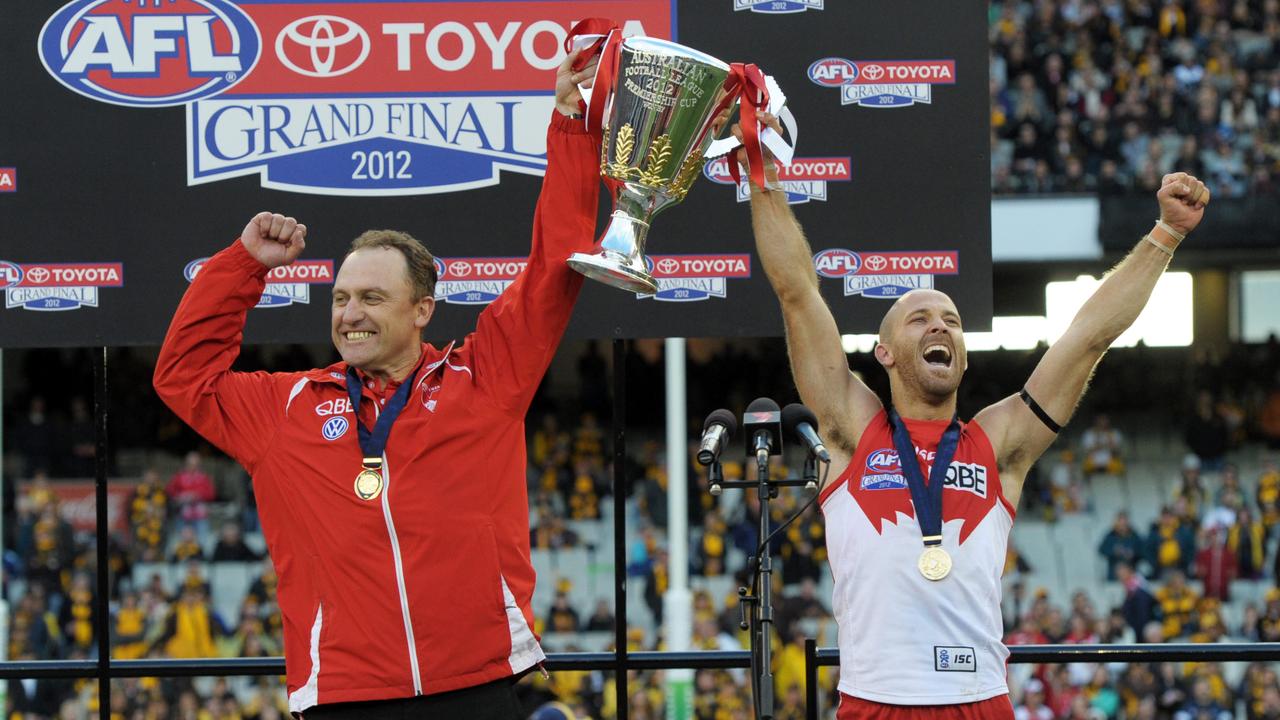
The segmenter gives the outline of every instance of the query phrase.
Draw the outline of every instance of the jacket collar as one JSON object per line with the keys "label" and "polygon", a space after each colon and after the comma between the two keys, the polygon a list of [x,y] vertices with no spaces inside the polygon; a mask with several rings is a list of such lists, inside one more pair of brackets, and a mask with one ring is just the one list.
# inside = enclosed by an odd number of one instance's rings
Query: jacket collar
{"label": "jacket collar", "polygon": [[[422,356],[419,366],[423,369],[417,374],[419,383],[443,366],[456,342],[450,342],[444,349],[438,349],[428,343],[422,343]],[[348,364],[340,361],[325,368],[314,369],[304,373],[304,377],[313,382],[337,384],[345,387]]]}

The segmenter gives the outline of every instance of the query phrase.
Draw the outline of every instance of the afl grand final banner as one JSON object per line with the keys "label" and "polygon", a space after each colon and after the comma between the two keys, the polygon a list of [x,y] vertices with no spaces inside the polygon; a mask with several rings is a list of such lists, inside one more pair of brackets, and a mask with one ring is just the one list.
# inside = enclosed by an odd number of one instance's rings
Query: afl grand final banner
{"label": "afl grand final banner", "polygon": [[[801,127],[797,154],[780,176],[813,247],[813,264],[842,331],[874,331],[889,301],[914,288],[934,287],[952,294],[971,329],[989,328],[991,309],[985,3],[849,0],[619,0],[33,0],[7,6],[1,29],[0,89],[7,99],[0,120],[0,347],[157,344],[180,297],[207,258],[232,241],[249,218],[264,208],[294,215],[311,228],[303,261],[272,272],[245,335],[249,342],[325,342],[332,281],[351,238],[373,226],[403,229],[418,237],[438,256],[440,308],[427,331],[433,341],[461,337],[474,326],[476,314],[509,285],[525,265],[533,209],[546,163],[545,132],[553,105],[554,74],[569,27],[586,16],[609,17],[631,34],[675,40],[727,61],[753,62],[777,78]],[[655,218],[646,249],[657,292],[640,296],[588,282],[568,333],[580,337],[739,336],[781,334],[781,318],[752,246],[748,194],[721,159],[709,161],[684,202]]]}

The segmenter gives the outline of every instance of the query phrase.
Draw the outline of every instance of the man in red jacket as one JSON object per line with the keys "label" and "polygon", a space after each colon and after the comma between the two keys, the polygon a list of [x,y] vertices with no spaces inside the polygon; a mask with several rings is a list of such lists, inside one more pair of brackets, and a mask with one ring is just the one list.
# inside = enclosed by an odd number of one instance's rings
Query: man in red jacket
{"label": "man in red jacket", "polygon": [[153,384],[164,401],[194,428],[251,472],[265,536],[279,576],[278,599],[282,611],[290,710],[308,718],[459,718],[509,720],[523,717],[511,683],[545,658],[535,635],[530,603],[535,579],[530,559],[523,417],[569,320],[583,278],[564,264],[569,254],[592,247],[598,198],[598,145],[582,126],[576,83],[593,77],[593,65],[575,73],[567,60],[557,73],[556,108],[547,137],[548,166],[534,221],[532,249],[527,268],[484,313],[465,342],[438,349],[420,340],[435,309],[433,257],[405,233],[370,230],[355,241],[333,286],[332,339],[344,361],[322,369],[288,373],[232,373],[247,312],[260,297],[268,270],[296,261],[305,246],[306,227],[286,216],[261,213],[249,222],[239,240],[207,262],[181,301],[158,360]]}

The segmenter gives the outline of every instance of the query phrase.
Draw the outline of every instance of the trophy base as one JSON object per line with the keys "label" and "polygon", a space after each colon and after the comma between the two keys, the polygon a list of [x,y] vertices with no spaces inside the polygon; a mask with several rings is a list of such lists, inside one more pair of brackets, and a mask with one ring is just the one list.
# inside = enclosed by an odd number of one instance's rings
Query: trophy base
{"label": "trophy base", "polygon": [[602,250],[595,254],[573,253],[567,260],[568,265],[576,271],[592,279],[623,290],[639,294],[654,294],[658,291],[656,281],[646,272],[634,268],[626,264],[626,258],[606,250]]}

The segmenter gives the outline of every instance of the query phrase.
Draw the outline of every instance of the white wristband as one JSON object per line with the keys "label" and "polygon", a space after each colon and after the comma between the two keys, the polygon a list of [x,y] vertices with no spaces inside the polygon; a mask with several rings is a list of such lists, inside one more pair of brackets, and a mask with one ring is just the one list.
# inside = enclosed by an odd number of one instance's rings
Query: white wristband
{"label": "white wristband", "polygon": [[1162,230],[1178,241],[1179,243],[1185,240],[1185,234],[1179,233],[1161,219],[1156,219],[1156,225]]}
{"label": "white wristband", "polygon": [[1144,235],[1143,239],[1151,244],[1166,254],[1171,258],[1174,256],[1173,250],[1153,238],[1149,235]]}

